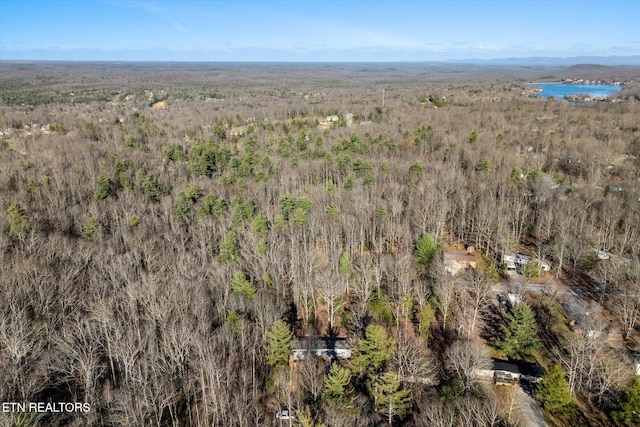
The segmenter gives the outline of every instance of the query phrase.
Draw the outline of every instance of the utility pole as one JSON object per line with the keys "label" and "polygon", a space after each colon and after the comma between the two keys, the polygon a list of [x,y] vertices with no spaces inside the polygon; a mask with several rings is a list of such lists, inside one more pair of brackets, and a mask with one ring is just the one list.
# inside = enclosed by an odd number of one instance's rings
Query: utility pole
{"label": "utility pole", "polygon": [[383,89],[382,92],[382,108],[384,108],[385,94],[385,89]]}

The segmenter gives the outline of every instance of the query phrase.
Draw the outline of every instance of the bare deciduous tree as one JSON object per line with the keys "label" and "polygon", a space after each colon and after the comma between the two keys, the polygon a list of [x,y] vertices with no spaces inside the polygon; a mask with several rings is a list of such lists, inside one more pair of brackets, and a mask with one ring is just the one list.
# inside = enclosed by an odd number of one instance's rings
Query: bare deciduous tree
{"label": "bare deciduous tree", "polygon": [[628,377],[630,373],[628,369],[615,351],[609,347],[606,340],[601,335],[601,331],[592,330],[574,334],[567,339],[563,348],[556,351],[557,358],[562,361],[567,377],[567,382],[570,392],[574,394],[580,393],[586,396],[590,400],[597,400],[600,404],[605,396],[620,387]]}
{"label": "bare deciduous tree", "polygon": [[469,326],[469,330],[468,335],[470,336],[475,331],[476,325],[479,319],[484,313],[485,310],[491,299],[491,288],[493,284],[491,277],[482,273],[479,273],[474,270],[474,274],[473,274],[469,289],[469,294],[471,298],[473,310],[472,320]]}
{"label": "bare deciduous tree", "polygon": [[490,361],[485,346],[480,342],[476,340],[457,340],[445,351],[445,368],[452,374],[461,380],[464,390],[472,390],[480,384],[479,373],[480,370],[487,369],[490,365]]}
{"label": "bare deciduous tree", "polygon": [[314,402],[318,400],[324,388],[324,381],[327,370],[327,364],[325,360],[321,358],[311,356],[307,356],[302,360],[296,363],[296,373],[299,379],[300,383],[304,390],[308,392]]}
{"label": "bare deciduous tree", "polygon": [[381,267],[373,261],[370,255],[359,256],[354,264],[354,274],[355,278],[354,289],[359,300],[364,302],[368,300],[374,290],[380,287],[382,275]]}
{"label": "bare deciduous tree", "polygon": [[69,328],[65,328],[59,344],[60,358],[60,363],[57,368],[67,381],[74,382],[78,384],[83,393],[81,399],[85,402],[93,402],[97,393],[96,387],[99,379],[103,374],[106,368],[103,363],[103,349],[96,337],[99,337],[99,331],[86,321],[78,321]]}
{"label": "bare deciduous tree", "polygon": [[628,339],[636,326],[640,313],[640,281],[637,267],[632,267],[628,272],[626,277],[616,285],[616,292],[611,299],[610,305],[617,308],[613,311],[622,324],[623,335],[625,339]]}
{"label": "bare deciduous tree", "polygon": [[336,325],[335,321],[337,313],[343,308],[345,301],[343,294],[345,287],[343,283],[344,279],[335,273],[331,273],[325,270],[316,275],[316,281],[318,290],[325,304],[326,304],[329,318],[329,325],[328,325],[330,332]]}
{"label": "bare deciduous tree", "polygon": [[434,284],[433,285],[434,303],[436,307],[440,312],[443,318],[442,323],[442,330],[444,331],[447,327],[447,322],[450,311],[450,306],[456,293],[456,289],[453,277],[445,270],[444,265],[440,257],[437,257],[432,268]]}
{"label": "bare deciduous tree", "polygon": [[413,339],[404,335],[399,337],[396,341],[397,348],[392,357],[392,365],[404,383],[427,386],[435,384],[438,371],[436,360],[421,339]]}

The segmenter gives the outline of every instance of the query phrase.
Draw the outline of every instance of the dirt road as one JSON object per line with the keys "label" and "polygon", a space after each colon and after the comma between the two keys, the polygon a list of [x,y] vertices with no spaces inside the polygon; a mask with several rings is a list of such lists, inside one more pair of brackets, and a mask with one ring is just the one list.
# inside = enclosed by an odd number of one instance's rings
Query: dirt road
{"label": "dirt road", "polygon": [[514,390],[517,397],[518,403],[525,421],[525,426],[530,427],[548,427],[544,419],[540,404],[532,397],[523,391],[521,387],[515,385]]}

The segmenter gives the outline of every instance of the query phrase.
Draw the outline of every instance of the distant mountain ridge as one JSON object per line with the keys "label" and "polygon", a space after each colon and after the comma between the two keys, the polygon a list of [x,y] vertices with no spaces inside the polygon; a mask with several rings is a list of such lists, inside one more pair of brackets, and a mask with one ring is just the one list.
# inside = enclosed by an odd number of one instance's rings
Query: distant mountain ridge
{"label": "distant mountain ridge", "polygon": [[447,60],[442,62],[453,63],[469,63],[493,65],[509,65],[532,66],[556,66],[593,65],[616,66],[623,65],[640,66],[640,55],[630,55],[628,56],[588,56],[566,57],[541,57],[505,58],[483,59],[473,58],[458,60]]}

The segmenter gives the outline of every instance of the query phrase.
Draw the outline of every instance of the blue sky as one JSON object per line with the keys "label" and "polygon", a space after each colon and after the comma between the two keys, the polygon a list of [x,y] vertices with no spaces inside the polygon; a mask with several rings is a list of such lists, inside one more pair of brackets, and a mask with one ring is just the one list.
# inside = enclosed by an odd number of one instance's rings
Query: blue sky
{"label": "blue sky", "polygon": [[475,58],[483,59],[542,56],[565,57],[584,56],[640,55],[640,0],[606,1],[530,1],[508,0],[443,1],[403,0],[390,1],[344,0],[305,1],[301,0],[271,1],[209,0],[0,0],[0,59],[107,60],[252,61],[422,61]]}

